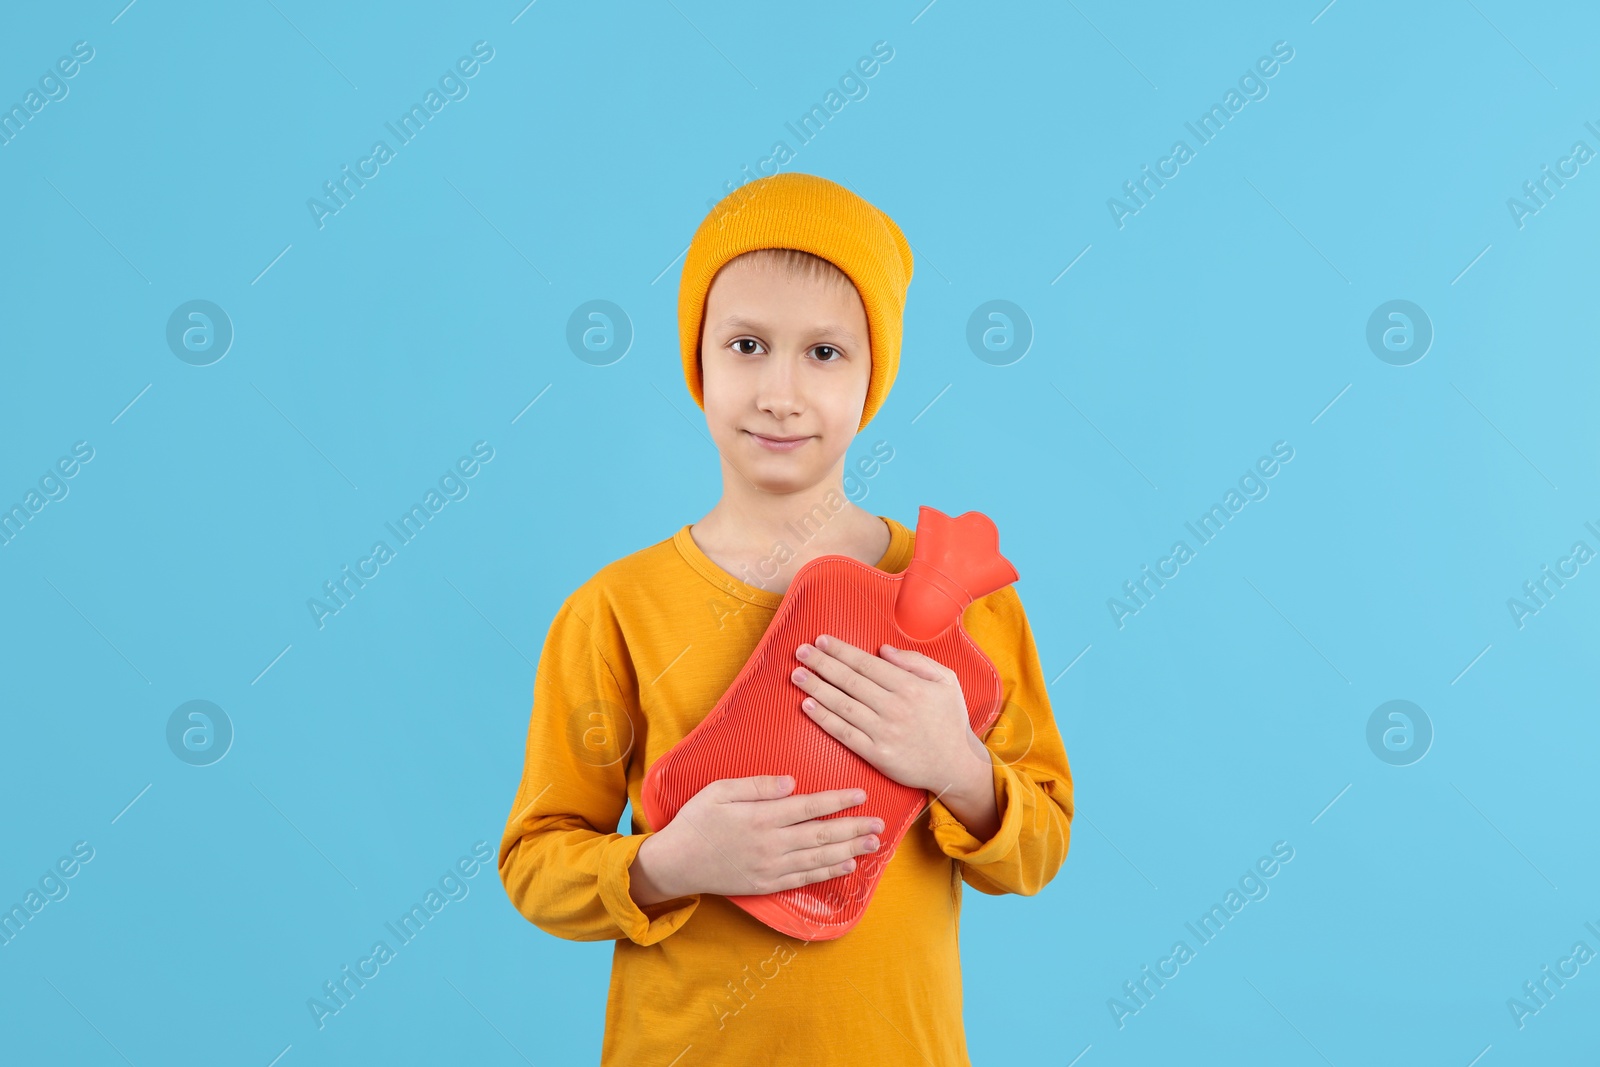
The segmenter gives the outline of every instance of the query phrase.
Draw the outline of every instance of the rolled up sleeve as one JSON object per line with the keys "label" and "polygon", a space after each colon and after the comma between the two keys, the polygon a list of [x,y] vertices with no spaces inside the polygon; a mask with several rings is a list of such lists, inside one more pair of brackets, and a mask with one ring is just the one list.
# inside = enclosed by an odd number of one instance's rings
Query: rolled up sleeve
{"label": "rolled up sleeve", "polygon": [[640,945],[655,944],[683,926],[699,904],[699,895],[680,897],[641,907],[631,899],[629,869],[648,835],[615,832],[628,798],[627,766],[637,732],[636,707],[596,644],[591,627],[569,599],[552,620],[536,673],[523,773],[499,849],[499,873],[511,902],[524,917],[545,932],[570,940],[589,941],[626,938]]}
{"label": "rolled up sleeve", "polygon": [[991,756],[999,829],[987,840],[976,839],[942,801],[930,798],[929,826],[940,849],[959,863],[962,880],[985,894],[1034,895],[1054,878],[1067,856],[1074,805],[1072,779],[1064,747],[1052,710],[1031,630],[1016,589],[1008,587],[976,602],[963,620],[974,639],[994,663],[1002,679],[1003,701],[1001,713],[982,739]]}

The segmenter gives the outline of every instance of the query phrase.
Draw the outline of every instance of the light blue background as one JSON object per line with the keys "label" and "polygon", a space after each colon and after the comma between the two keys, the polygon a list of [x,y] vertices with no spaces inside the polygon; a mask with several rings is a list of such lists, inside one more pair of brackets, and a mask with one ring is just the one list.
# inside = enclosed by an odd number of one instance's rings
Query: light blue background
{"label": "light blue background", "polygon": [[[80,439],[95,456],[1,553],[5,753],[0,903],[10,904],[81,839],[96,855],[0,954],[0,1026],[9,1059],[90,1064],[595,1063],[612,946],[558,942],[512,910],[491,866],[320,1032],[305,1004],[479,840],[496,844],[517,784],[538,649],[559,601],[597,568],[702,517],[720,493],[716,458],[681,379],[674,318],[680,254],[709,206],[880,40],[895,55],[787,166],[845,182],[896,218],[917,251],[898,381],[851,455],[884,439],[895,451],[858,502],[912,524],[919,504],[991,514],[1017,569],[1078,790],[1073,850],[1037,898],[965,896],[962,959],[974,1063],[1497,1064],[1570,1063],[1600,1037],[1600,962],[1590,964],[1519,1030],[1506,1003],[1600,924],[1600,864],[1594,845],[1599,566],[1590,564],[1519,630],[1506,602],[1600,523],[1593,429],[1600,166],[1589,164],[1520,229],[1506,202],[1600,123],[1593,11],[1486,0],[1416,4],[1075,5],[618,3],[320,5],[294,0],[215,5],[115,1],[8,14],[0,43],[0,102],[10,106],[81,39],[95,56],[0,153],[6,212],[0,503],[15,504]],[[496,450],[469,488],[320,631],[305,604],[480,439]],[[1120,630],[1106,605],[1279,440],[1295,450],[1269,487]],[[479,39],[495,58],[322,229],[305,205]],[[1295,858],[1122,1029],[1106,1005],[1280,840]],[[1123,228],[1105,206],[1280,41],[1294,59]],[[225,759],[197,769],[167,749],[167,717],[188,699],[216,701],[237,730]],[[1367,316],[1391,298],[1417,302],[1437,332],[1425,359],[1392,367],[1366,347]],[[225,359],[191,367],[166,347],[167,318],[193,298],[220,304],[237,333]],[[1420,763],[1391,767],[1367,747],[1367,718],[1392,698],[1423,707],[1437,733]],[[995,298],[1021,306],[1035,334],[1021,361],[993,367],[966,346],[968,316]],[[595,298],[623,307],[635,336],[623,359],[594,367],[567,347],[567,317]]]}

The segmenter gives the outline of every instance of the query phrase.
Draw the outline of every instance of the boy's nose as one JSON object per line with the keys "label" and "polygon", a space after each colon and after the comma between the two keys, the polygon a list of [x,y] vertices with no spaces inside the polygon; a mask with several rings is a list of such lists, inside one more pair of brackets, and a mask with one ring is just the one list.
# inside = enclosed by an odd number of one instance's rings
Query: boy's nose
{"label": "boy's nose", "polygon": [[799,409],[799,398],[797,392],[797,378],[794,358],[785,354],[765,359],[758,381],[758,392],[756,400],[760,407],[778,414],[785,414]]}

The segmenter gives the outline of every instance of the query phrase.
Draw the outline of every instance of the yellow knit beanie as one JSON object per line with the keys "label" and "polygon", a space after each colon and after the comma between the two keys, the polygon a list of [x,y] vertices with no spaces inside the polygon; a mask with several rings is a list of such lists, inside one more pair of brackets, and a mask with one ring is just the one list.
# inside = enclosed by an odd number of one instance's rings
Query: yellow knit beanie
{"label": "yellow knit beanie", "polygon": [[682,361],[691,397],[704,410],[699,349],[706,298],[717,270],[734,257],[761,248],[794,248],[829,260],[851,279],[862,301],[868,322],[871,365],[869,384],[859,430],[869,422],[886,397],[898,371],[905,300],[914,264],[909,243],[890,217],[845,187],[819,176],[800,172],[787,172],[754,179],[730,193],[701,221],[687,252],[680,281],[678,315]]}

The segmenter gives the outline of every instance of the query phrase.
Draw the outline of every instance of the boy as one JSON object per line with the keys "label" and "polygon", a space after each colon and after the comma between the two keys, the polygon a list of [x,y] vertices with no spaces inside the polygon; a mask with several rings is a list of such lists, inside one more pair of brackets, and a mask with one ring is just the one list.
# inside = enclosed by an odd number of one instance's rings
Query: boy
{"label": "boy", "polygon": [[[794,171],[755,180],[731,194],[703,220],[685,257],[679,297],[680,348],[687,382],[720,452],[724,494],[703,520],[597,571],[556,612],[539,660],[523,775],[500,846],[499,871],[512,903],[540,929],[566,939],[615,941],[601,1063],[607,1065],[791,1064],[967,1065],[957,931],[963,882],[987,894],[1039,892],[1066,858],[1073,808],[1072,781],[1027,620],[1014,586],[975,600],[962,622],[1001,674],[1004,710],[982,740],[970,731],[963,697],[930,658],[885,647],[863,651],[821,634],[795,651],[796,681],[815,706],[804,712],[892,779],[928,791],[929,805],[903,837],[858,925],[837,940],[800,942],[767,927],[725,899],[836,878],[877,847],[881,824],[850,813],[863,797],[849,789],[790,796],[792,777],[725,778],[702,789],[665,828],[646,827],[639,811],[645,769],[705,717],[749,658],[798,568],[815,557],[838,552],[898,574],[911,559],[914,533],[893,519],[856,508],[841,491],[847,447],[879,408],[896,374],[912,251],[890,217],[836,183]],[[625,801],[632,801],[632,834],[615,832]]]}

